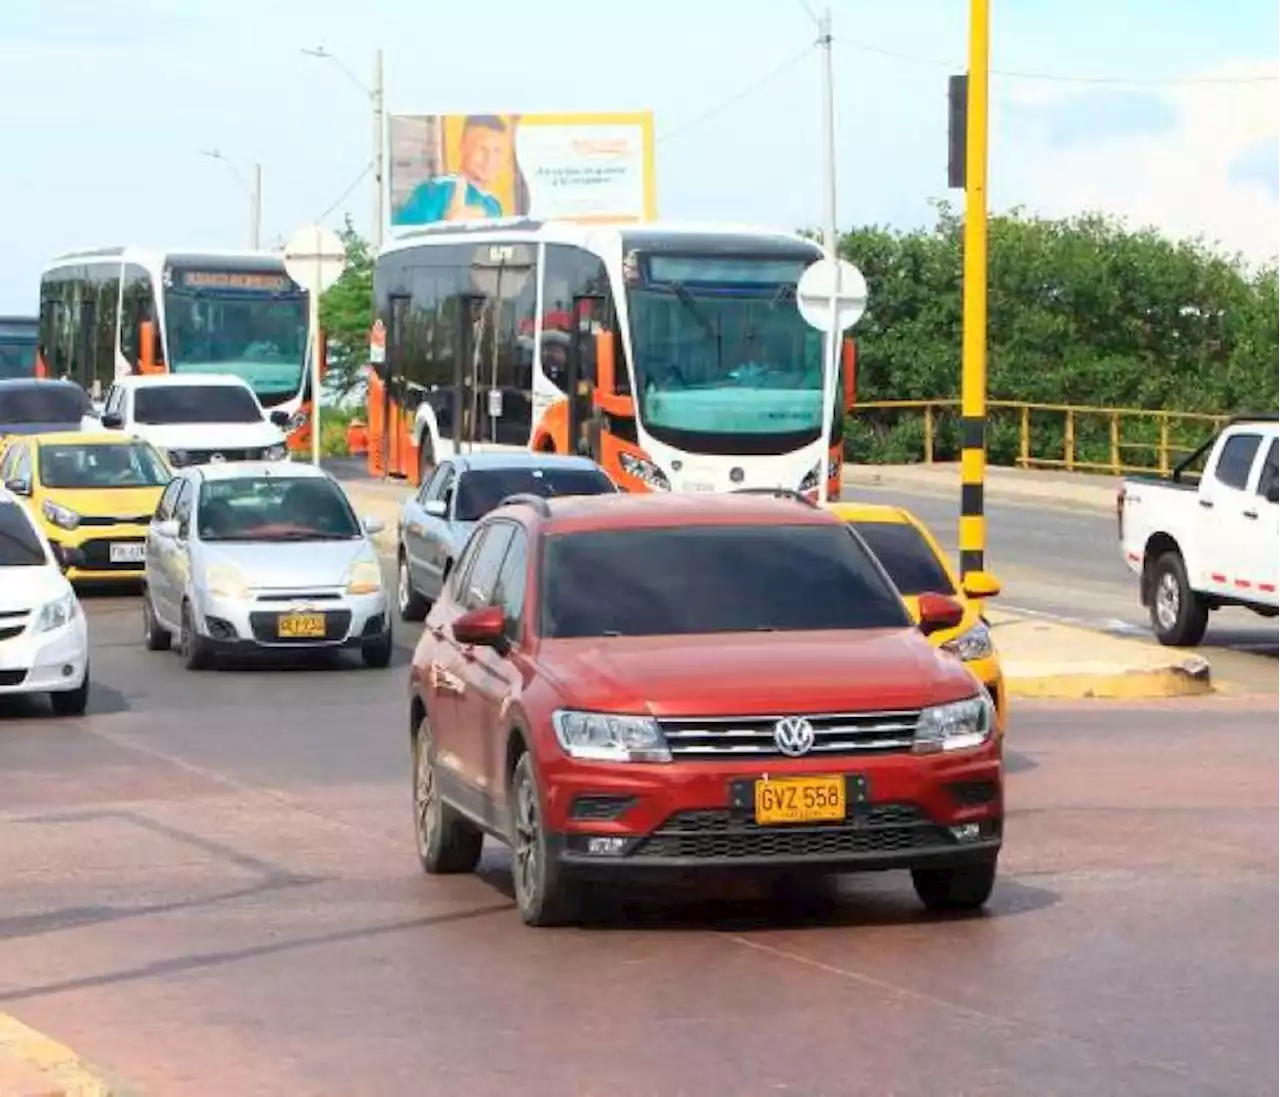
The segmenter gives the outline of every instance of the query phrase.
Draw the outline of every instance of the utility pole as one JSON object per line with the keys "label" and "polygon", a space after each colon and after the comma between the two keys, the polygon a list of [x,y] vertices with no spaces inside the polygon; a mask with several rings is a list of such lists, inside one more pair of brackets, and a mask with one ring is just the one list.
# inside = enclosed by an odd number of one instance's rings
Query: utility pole
{"label": "utility pole", "polygon": [[250,248],[255,251],[260,250],[261,244],[262,192],[262,167],[261,163],[254,163],[252,177],[250,221]]}
{"label": "utility pole", "polygon": [[[836,158],[836,132],[831,13],[829,8],[824,10],[818,21],[818,45],[822,53],[823,88],[824,232],[824,247],[828,260],[834,263],[839,257],[839,238],[837,221]],[[836,391],[839,375],[839,355],[842,332],[835,322],[839,277],[838,270],[833,273],[829,306],[832,319],[826,342],[824,360],[821,435],[826,440],[820,460],[817,486],[819,501],[825,504],[829,498],[830,432],[835,415]],[[841,436],[836,443],[844,444]]]}
{"label": "utility pole", "polygon": [[963,576],[984,569],[986,534],[984,507],[985,439],[987,412],[987,176],[988,146],[989,0],[970,0],[970,25],[965,148],[965,204],[963,258],[963,340],[961,394],[961,514],[959,522],[960,569]]}
{"label": "utility pole", "polygon": [[384,176],[386,135],[384,109],[383,51],[379,47],[375,52],[373,85],[371,96],[373,111],[374,164],[373,181],[375,190],[374,201],[374,221],[372,235],[374,256],[378,254],[383,243],[384,209]]}

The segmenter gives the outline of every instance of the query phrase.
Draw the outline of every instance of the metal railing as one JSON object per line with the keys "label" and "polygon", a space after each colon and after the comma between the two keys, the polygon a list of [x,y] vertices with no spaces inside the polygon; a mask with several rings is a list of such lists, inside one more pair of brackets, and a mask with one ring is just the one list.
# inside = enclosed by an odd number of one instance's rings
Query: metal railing
{"label": "metal railing", "polygon": [[[1226,423],[1230,415],[999,400],[988,400],[988,449],[992,463],[1012,463],[1015,467],[1118,474],[1155,472],[1167,475],[1180,456],[1194,451],[1206,437]],[[921,416],[923,429],[920,459],[930,465],[940,458],[958,460],[959,398],[924,400],[859,401],[849,412],[851,419],[871,418],[882,427],[902,420],[902,414]],[[1007,445],[992,447],[993,437],[1006,439],[1016,424],[1017,446],[1011,462],[999,461],[1012,448]]]}

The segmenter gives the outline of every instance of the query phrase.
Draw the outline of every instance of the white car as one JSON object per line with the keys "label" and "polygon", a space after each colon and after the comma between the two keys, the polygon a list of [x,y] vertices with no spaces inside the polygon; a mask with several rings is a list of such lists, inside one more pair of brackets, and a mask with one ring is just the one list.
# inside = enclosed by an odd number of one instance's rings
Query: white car
{"label": "white car", "polygon": [[287,460],[289,456],[284,428],[289,422],[286,412],[274,411],[267,415],[247,382],[230,374],[166,374],[162,375],[133,375],[117,379],[107,394],[100,422],[101,428],[120,431],[143,439],[162,452],[173,469],[215,462]]}
{"label": "white car", "polygon": [[[55,713],[68,716],[84,714],[89,691],[89,653],[87,628],[80,602],[45,536],[20,499],[0,487],[0,695],[48,693]],[[73,565],[76,550],[63,550],[71,554],[64,563]]]}
{"label": "white car", "polygon": [[186,468],[166,487],[148,531],[142,620],[148,649],[167,649],[175,640],[189,670],[209,667],[220,653],[279,652],[302,649],[355,649],[367,666],[387,667],[393,650],[388,596],[372,537],[383,525],[377,518],[358,519],[340,485],[327,472],[307,464],[264,462],[225,463]]}

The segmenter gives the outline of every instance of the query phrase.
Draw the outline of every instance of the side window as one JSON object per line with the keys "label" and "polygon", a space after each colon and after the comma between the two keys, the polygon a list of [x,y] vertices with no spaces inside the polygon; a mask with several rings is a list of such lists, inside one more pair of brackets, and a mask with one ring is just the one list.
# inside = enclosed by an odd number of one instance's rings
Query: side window
{"label": "side window", "polygon": [[515,528],[510,522],[496,522],[489,527],[483,542],[478,548],[474,562],[466,576],[462,599],[463,605],[469,610],[490,604],[499,576],[505,554]]}
{"label": "side window", "polygon": [[16,455],[18,450],[18,446],[11,446],[0,460],[0,479],[6,482],[13,477],[13,470],[16,464]]}
{"label": "side window", "polygon": [[1278,469],[1278,449],[1280,442],[1273,440],[1268,451],[1260,476],[1257,493],[1273,501],[1280,483],[1280,469]]}
{"label": "side window", "polygon": [[164,491],[158,504],[155,514],[155,518],[160,521],[167,520],[173,517],[177,497],[183,485],[186,481],[181,478],[175,478],[168,485]]}
{"label": "side window", "polygon": [[456,565],[449,576],[449,593],[452,600],[461,606],[465,601],[463,595],[465,585],[483,540],[487,537],[490,527],[478,527],[470,537]]}
{"label": "side window", "polygon": [[507,638],[514,639],[518,636],[523,612],[527,571],[527,536],[523,530],[517,528],[514,532],[491,599],[492,603],[501,606],[505,613]]}
{"label": "side window", "polygon": [[1253,433],[1239,433],[1228,438],[1221,449],[1213,476],[1224,486],[1238,490],[1244,490],[1247,486],[1256,453],[1261,442],[1261,436]]}
{"label": "side window", "polygon": [[108,392],[103,411],[103,415],[121,414],[121,409],[123,390],[119,385],[113,385]]}
{"label": "side window", "polygon": [[431,477],[421,488],[419,494],[419,501],[424,502],[441,498],[448,480],[452,474],[452,465],[446,462],[437,466]]}
{"label": "side window", "polygon": [[13,477],[29,484],[33,482],[32,470],[31,448],[28,444],[17,447],[17,451],[14,461]]}
{"label": "side window", "polygon": [[457,484],[457,473],[453,466],[449,466],[437,485],[435,498],[443,502],[451,513],[453,500]]}
{"label": "side window", "polygon": [[179,537],[186,538],[189,534],[194,494],[192,481],[184,479],[181,484],[174,508],[174,515],[179,525]]}

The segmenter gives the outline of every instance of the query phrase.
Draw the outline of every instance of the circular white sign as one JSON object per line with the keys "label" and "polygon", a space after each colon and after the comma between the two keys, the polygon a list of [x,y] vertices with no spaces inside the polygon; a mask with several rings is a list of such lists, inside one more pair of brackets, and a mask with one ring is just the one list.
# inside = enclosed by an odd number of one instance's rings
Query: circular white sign
{"label": "circular white sign", "polygon": [[[824,258],[816,261],[805,270],[798,283],[796,294],[798,310],[809,325],[823,331],[846,330],[854,326],[865,312],[867,301],[867,284],[862,272],[848,261]],[[834,318],[832,312],[833,296],[835,305]]]}
{"label": "circular white sign", "polygon": [[298,230],[291,236],[285,249],[283,258],[286,270],[292,279],[309,292],[317,295],[323,293],[341,276],[346,266],[345,248],[340,238],[335,232],[320,225],[308,225]]}

